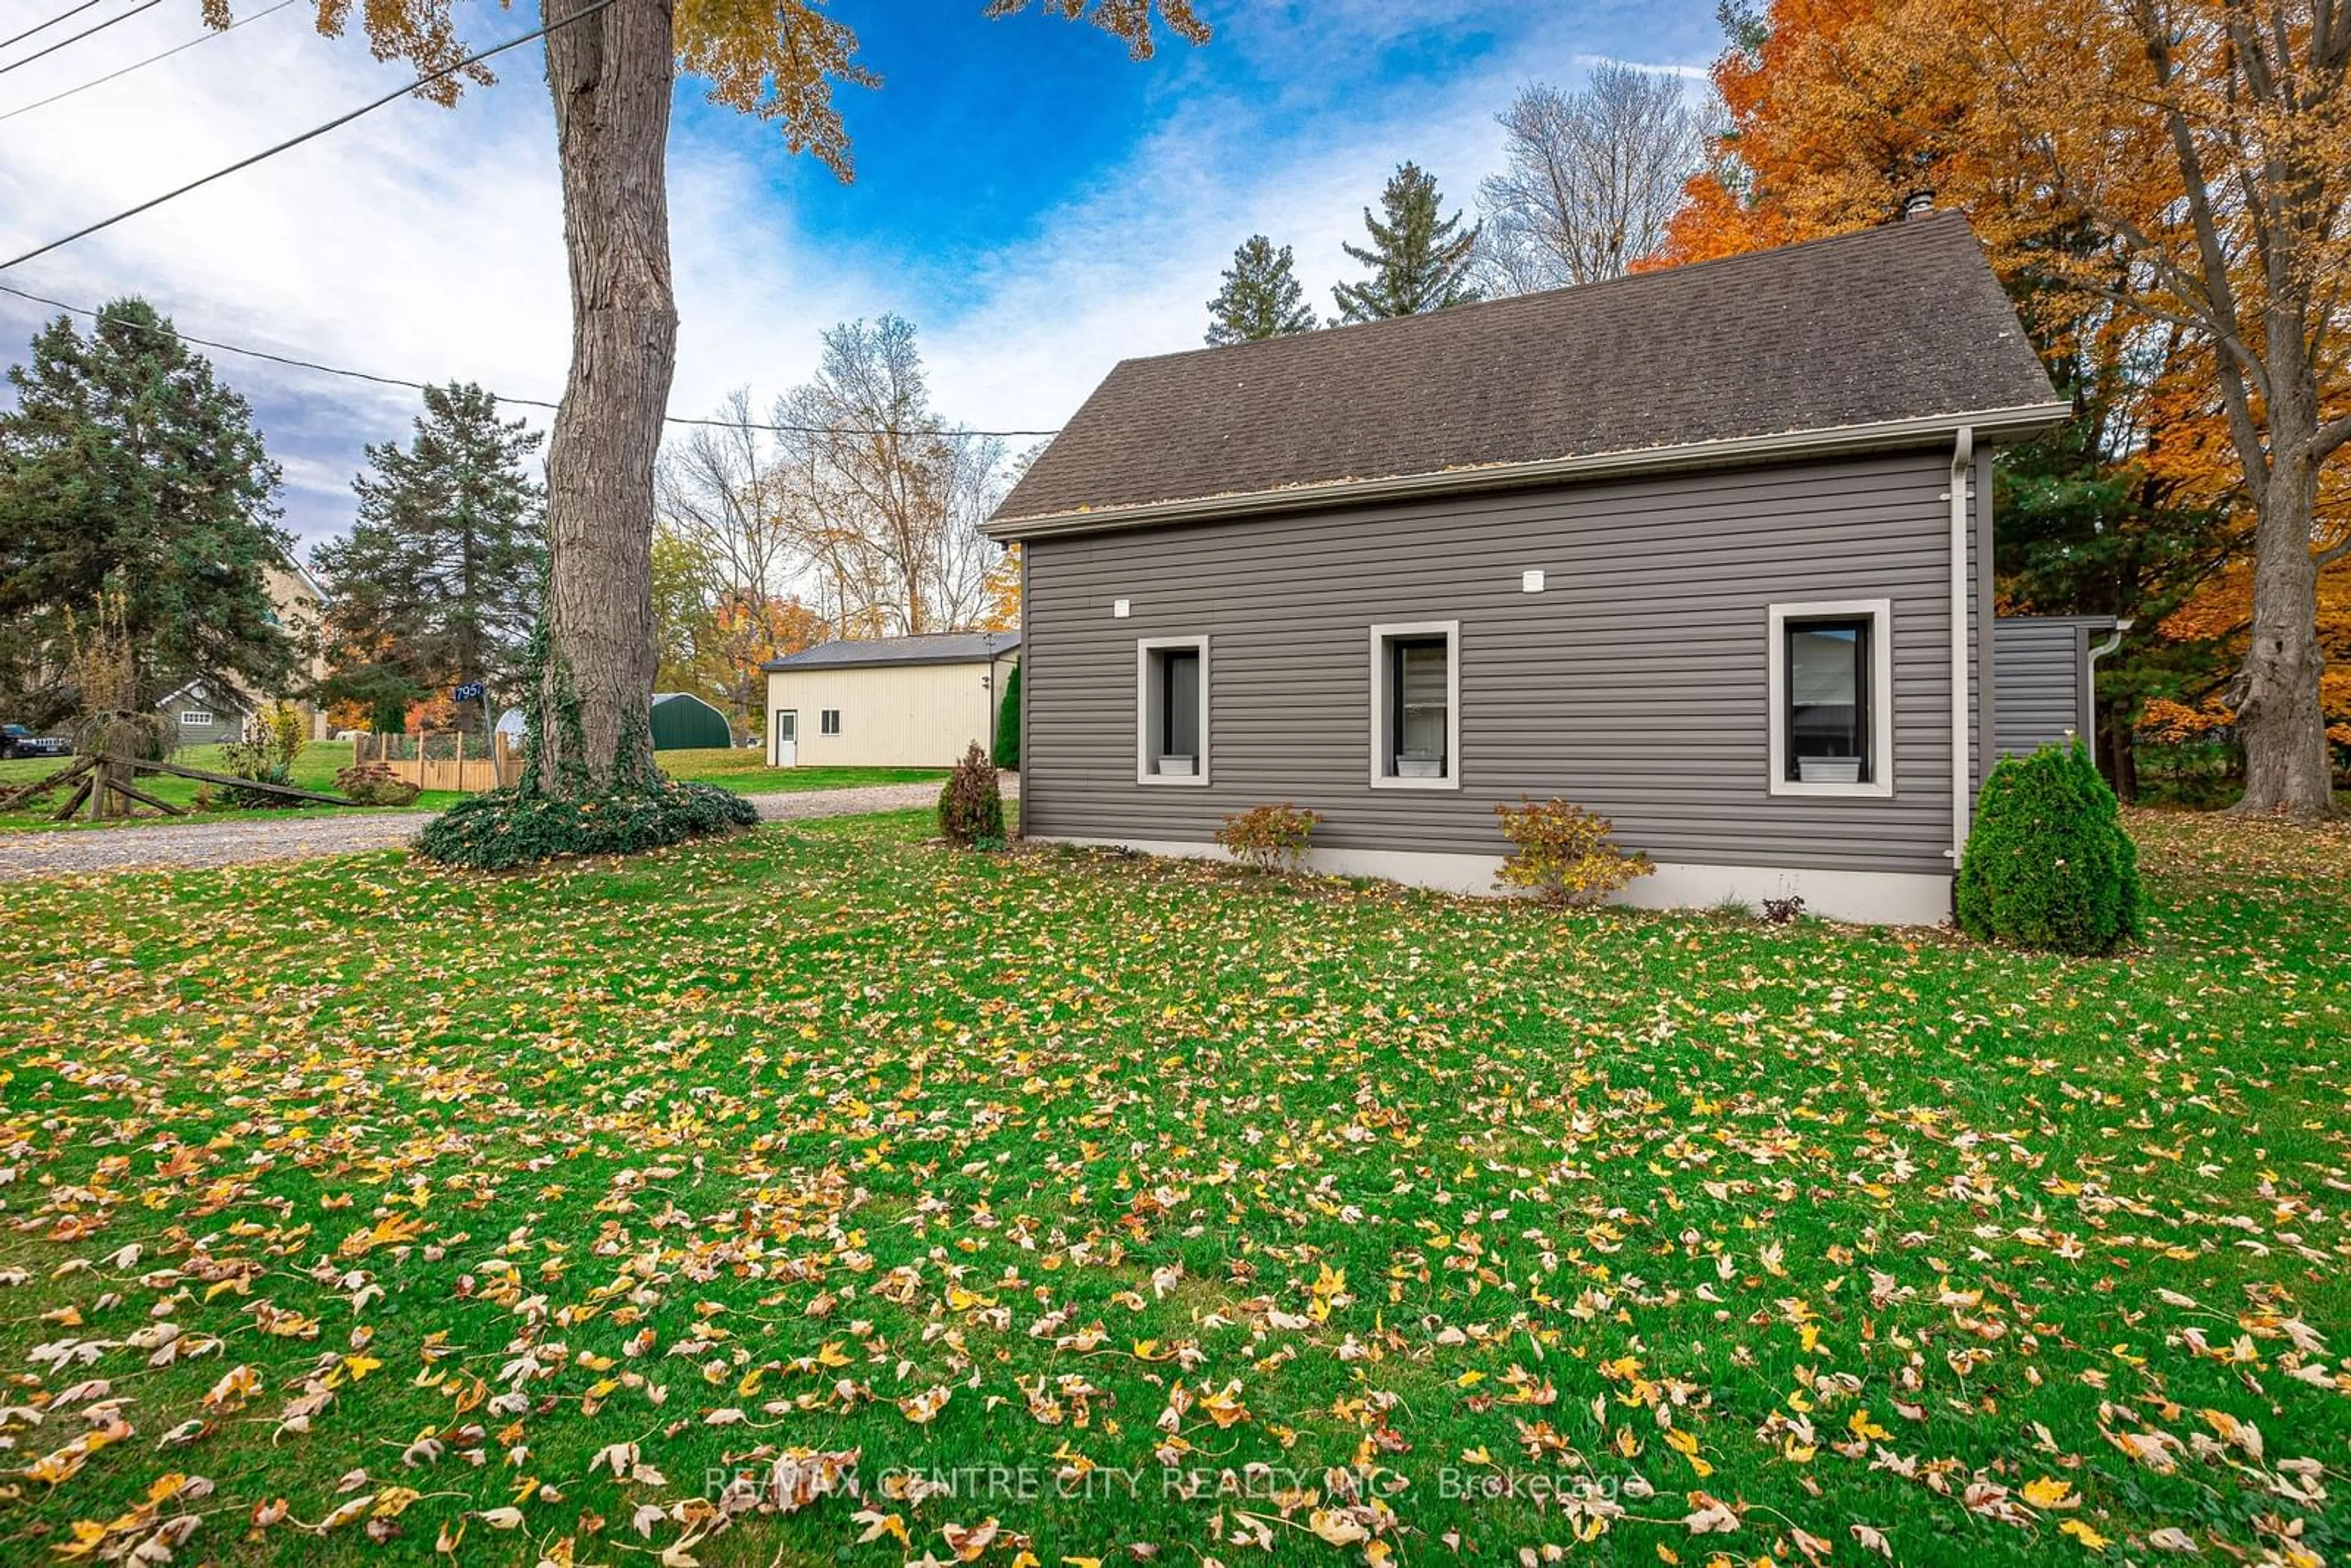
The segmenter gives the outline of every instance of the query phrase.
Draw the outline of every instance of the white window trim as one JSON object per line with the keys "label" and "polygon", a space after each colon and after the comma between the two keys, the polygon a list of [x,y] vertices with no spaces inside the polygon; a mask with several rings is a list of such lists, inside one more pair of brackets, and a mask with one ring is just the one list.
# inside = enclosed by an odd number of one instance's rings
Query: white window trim
{"label": "white window trim", "polygon": [[188,727],[214,727],[215,723],[214,715],[210,710],[190,709],[183,711],[178,723]]}
{"label": "white window trim", "polygon": [[[1768,646],[1768,789],[1773,796],[1887,799],[1895,793],[1893,642],[1890,599],[1775,603],[1769,608]],[[1871,754],[1875,777],[1867,783],[1809,783],[1786,779],[1786,622],[1865,616],[1872,621]]]}
{"label": "white window trim", "polygon": [[838,737],[841,735],[843,723],[841,709],[820,709],[820,737]]}
{"label": "white window trim", "polygon": [[[1138,785],[1174,787],[1207,787],[1210,781],[1210,670],[1209,640],[1206,635],[1138,639],[1137,644],[1136,779]],[[1198,726],[1200,750],[1194,774],[1187,776],[1161,775],[1154,770],[1150,716],[1152,709],[1151,678],[1154,653],[1170,650],[1196,651],[1199,659]]]}
{"label": "white window trim", "polygon": [[[1461,789],[1460,704],[1461,657],[1459,620],[1379,623],[1369,628],[1370,691],[1369,781],[1373,789],[1458,791]],[[1447,776],[1433,779],[1392,776],[1384,773],[1384,727],[1386,718],[1385,650],[1387,643],[1397,638],[1444,636],[1447,639]]]}

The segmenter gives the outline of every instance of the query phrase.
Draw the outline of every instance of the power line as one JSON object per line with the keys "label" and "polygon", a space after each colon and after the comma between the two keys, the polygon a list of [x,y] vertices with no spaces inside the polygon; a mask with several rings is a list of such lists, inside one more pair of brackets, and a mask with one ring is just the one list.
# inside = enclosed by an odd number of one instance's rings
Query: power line
{"label": "power line", "polygon": [[281,11],[302,0],[280,0],[266,9],[238,19],[224,29],[211,29],[173,47],[30,103],[0,114],[0,121],[5,121],[126,76]]}
{"label": "power line", "polygon": [[81,3],[38,24],[0,42],[0,47],[10,47],[37,34],[99,4],[101,0],[81,0]]}
{"label": "power line", "polygon": [[21,58],[0,65],[0,76],[47,57],[140,14],[160,4],[162,0],[141,0],[141,4]]}
{"label": "power line", "polygon": [[[173,329],[172,333],[183,342],[292,368],[385,386],[422,392],[434,384],[327,364],[297,357],[193,336]],[[771,434],[862,435],[913,434],[904,430],[731,421],[664,414],[664,423],[679,426],[751,430]],[[95,319],[99,313],[92,308],[45,297],[2,282],[0,291],[45,307]],[[1027,429],[1023,430],[956,430],[946,434],[998,437],[1034,437],[1056,435],[1058,429]],[[496,402],[556,412],[561,406],[554,402],[492,393]]]}
{"label": "power line", "polygon": [[[592,4],[563,18],[425,74],[410,84],[256,153],[0,264],[0,272],[9,269],[313,140],[469,67],[594,16],[614,0],[593,0]],[[145,0],[140,10],[161,0]]]}

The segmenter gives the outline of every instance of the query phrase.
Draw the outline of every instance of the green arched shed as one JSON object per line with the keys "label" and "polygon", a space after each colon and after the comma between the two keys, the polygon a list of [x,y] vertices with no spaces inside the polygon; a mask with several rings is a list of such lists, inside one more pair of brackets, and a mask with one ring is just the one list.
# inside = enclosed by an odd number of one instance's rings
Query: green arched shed
{"label": "green arched shed", "polygon": [[689,693],[655,693],[652,697],[651,729],[653,749],[726,748],[733,745],[731,727],[725,715],[717,707]]}

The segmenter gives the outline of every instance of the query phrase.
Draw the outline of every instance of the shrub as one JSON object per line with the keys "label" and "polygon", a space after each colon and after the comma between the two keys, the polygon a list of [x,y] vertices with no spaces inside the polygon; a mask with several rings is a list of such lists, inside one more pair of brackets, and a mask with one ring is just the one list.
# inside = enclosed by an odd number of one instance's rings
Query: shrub
{"label": "shrub", "polygon": [[1515,848],[1500,866],[1499,885],[1530,890],[1550,904],[1567,905],[1593,903],[1655,869],[1645,854],[1625,852],[1613,841],[1613,823],[1607,819],[1558,799],[1538,803],[1522,797],[1520,807],[1497,804],[1495,810],[1501,833]]}
{"label": "shrub", "polygon": [[1020,766],[1021,708],[1021,664],[1016,662],[1009,672],[999,712],[994,744],[993,760],[998,768],[1017,771]]}
{"label": "shrub", "polygon": [[977,848],[988,843],[1000,847],[1006,836],[998,770],[975,740],[943,788],[938,807],[941,831],[949,842],[960,848]]}
{"label": "shrub", "polygon": [[[270,705],[256,717],[246,737],[222,746],[225,771],[246,780],[279,785],[290,785],[292,766],[308,746],[305,722],[290,704],[281,701]],[[225,788],[231,804],[248,809],[292,808],[303,804],[298,800],[267,791],[241,789],[232,786]]]}
{"label": "shrub", "polygon": [[498,872],[557,857],[632,853],[757,823],[757,813],[750,802],[729,791],[706,784],[667,781],[646,788],[625,788],[580,799],[518,785],[469,796],[431,821],[414,841],[419,852],[442,863]]}
{"label": "shrub", "polygon": [[1262,873],[1299,871],[1309,849],[1311,831],[1323,820],[1318,812],[1285,802],[1280,805],[1260,805],[1227,817],[1213,839],[1236,859],[1250,863]]}
{"label": "shrub", "polygon": [[1791,894],[1782,897],[1764,899],[1762,905],[1762,918],[1768,925],[1782,925],[1793,923],[1802,916],[1805,902],[1801,894]]}
{"label": "shrub", "polygon": [[334,779],[338,792],[357,804],[373,806],[405,806],[413,803],[421,791],[414,782],[395,777],[388,765],[379,762],[361,763],[339,770]]}
{"label": "shrub", "polygon": [[2076,955],[2108,953],[2140,929],[2141,902],[2135,845],[2120,823],[2118,803],[2078,739],[2022,757],[2002,758],[1985,781],[1957,882],[1956,904],[1959,925],[1973,937]]}

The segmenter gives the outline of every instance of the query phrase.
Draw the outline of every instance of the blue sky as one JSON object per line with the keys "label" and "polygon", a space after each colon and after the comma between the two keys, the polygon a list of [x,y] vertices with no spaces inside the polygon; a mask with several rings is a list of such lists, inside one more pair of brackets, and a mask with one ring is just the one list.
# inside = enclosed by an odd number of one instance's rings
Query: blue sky
{"label": "blue sky", "polygon": [[[1417,159],[1464,207],[1500,154],[1492,116],[1528,80],[1573,85],[1601,56],[1696,74],[1720,47],[1709,4],[1447,4],[1390,0],[1203,4],[1217,37],[1203,48],[1169,38],[1146,64],[1102,32],[1032,15],[987,23],[979,0],[837,0],[883,87],[840,91],[858,164],[853,184],[785,150],[775,129],[706,104],[696,82],[682,81],[671,146],[672,214],[682,327],[674,413],[702,413],[737,385],[764,402],[810,372],[820,330],[837,320],[895,310],[918,323],[942,411],[974,426],[1052,427],[1118,358],[1196,346],[1220,267],[1252,231],[1291,245],[1318,308],[1349,266],[1339,249],[1397,161]],[[501,83],[448,111],[406,100],[288,154],[5,276],[8,282],[78,304],[142,291],[190,332],[399,376],[473,379],[517,396],[557,396],[569,345],[550,125],[534,51],[507,56]],[[318,122],[400,81],[356,41],[317,38],[303,3],[125,78],[0,123],[0,242],[11,255]],[[345,527],[361,445],[402,433],[413,396],[219,355],[222,372],[249,396],[287,476],[287,525],[310,541]],[[169,0],[119,27],[0,78],[0,114],[199,35],[194,0]],[[528,30],[533,11],[466,5],[465,35],[478,45]],[[45,312],[0,296],[0,343],[14,360]],[[0,0],[0,34],[22,29],[58,8],[58,0]]]}

